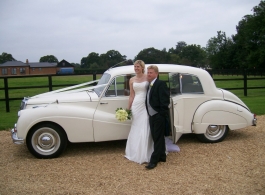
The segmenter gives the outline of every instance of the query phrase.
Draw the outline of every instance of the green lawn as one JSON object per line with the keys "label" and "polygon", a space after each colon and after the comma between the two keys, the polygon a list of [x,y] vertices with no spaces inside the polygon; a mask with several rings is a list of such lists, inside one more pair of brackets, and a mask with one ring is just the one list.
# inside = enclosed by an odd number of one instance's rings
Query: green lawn
{"label": "green lawn", "polygon": [[[248,91],[248,96],[245,98],[243,90],[232,90],[231,92],[237,95],[250,109],[254,114],[261,115],[265,114],[265,89],[253,89]],[[17,119],[17,114],[21,100],[10,101],[10,111],[8,114],[6,111],[5,102],[0,100],[0,130],[12,128]],[[9,87],[27,86],[48,85],[48,77],[34,77],[32,78],[19,78],[9,79],[8,83]],[[85,82],[92,81],[93,78],[92,75],[84,75],[80,76],[60,76],[52,78],[53,85],[68,84],[79,84]],[[48,92],[48,86],[47,88],[25,89],[14,89],[9,91],[9,98],[21,98],[25,96],[31,96],[46,92]],[[239,88],[243,87],[243,81],[216,81],[216,86],[220,88]],[[262,86],[265,87],[265,80],[248,80],[248,87]],[[242,78],[242,76],[214,76],[213,79],[238,78]],[[4,98],[4,91],[0,89],[0,98]],[[4,87],[3,79],[0,79],[0,88]],[[57,89],[63,87],[55,87],[53,90]],[[99,79],[101,75],[97,75],[97,79]]]}
{"label": "green lawn", "polygon": [[[231,90],[231,92],[238,96],[250,109],[252,112],[258,115],[262,115],[265,114],[265,88],[263,89],[251,89],[247,90],[247,96],[244,96],[244,90]],[[244,84],[243,80],[230,80],[228,81],[215,81],[216,86],[219,88],[243,88]],[[247,85],[247,87],[265,87],[265,76],[264,78],[263,76],[264,80],[248,80]],[[243,76],[225,76],[215,75],[214,74],[213,79],[228,79],[243,78]],[[253,76],[251,76],[247,78],[256,78]]]}
{"label": "green lawn", "polygon": [[[6,112],[6,106],[4,101],[0,101],[0,130],[12,128],[14,124],[17,120],[17,112],[18,112],[21,101],[22,100],[14,100],[9,102],[10,106],[10,112]],[[48,86],[48,77],[30,77],[28,78],[16,78],[8,79],[8,86],[11,87],[16,87],[39,86]],[[53,85],[68,84],[79,84],[84,82],[88,82],[93,80],[93,76],[91,75],[77,75],[73,76],[56,76],[52,77],[52,81]],[[9,97],[12,98],[21,98],[21,99],[26,96],[32,96],[49,91],[48,87],[44,88],[22,89],[17,89],[9,90]],[[0,97],[2,100],[5,96],[4,95],[4,91],[0,89]],[[0,88],[4,88],[4,84],[3,79],[0,79]],[[53,90],[55,90],[64,87],[54,87]],[[101,75],[97,75],[97,79],[98,79],[102,76]]]}

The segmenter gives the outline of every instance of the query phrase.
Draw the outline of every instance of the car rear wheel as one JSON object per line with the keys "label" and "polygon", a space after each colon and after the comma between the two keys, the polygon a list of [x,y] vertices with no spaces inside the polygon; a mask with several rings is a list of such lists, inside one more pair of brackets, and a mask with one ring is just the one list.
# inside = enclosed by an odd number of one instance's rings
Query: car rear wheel
{"label": "car rear wheel", "polygon": [[46,124],[41,124],[33,128],[29,133],[26,140],[26,143],[29,150],[35,157],[40,158],[55,158],[59,156],[65,149],[67,145],[68,140],[66,135],[62,128],[57,125],[49,123],[44,123]]}
{"label": "car rear wheel", "polygon": [[206,133],[202,134],[197,134],[198,139],[202,142],[207,143],[214,143],[223,141],[227,135],[229,129],[228,128],[226,125],[209,125],[206,131]]}

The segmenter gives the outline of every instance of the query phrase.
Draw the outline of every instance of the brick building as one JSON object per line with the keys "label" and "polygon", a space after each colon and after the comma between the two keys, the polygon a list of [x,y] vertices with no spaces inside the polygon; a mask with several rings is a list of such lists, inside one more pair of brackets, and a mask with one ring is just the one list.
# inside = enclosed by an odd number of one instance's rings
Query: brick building
{"label": "brick building", "polygon": [[62,61],[58,63],[40,62],[29,62],[26,59],[26,63],[24,63],[20,61],[9,61],[2,64],[0,64],[0,76],[11,76],[30,75],[39,75],[52,74],[56,74],[60,72],[64,69],[68,69],[68,74],[72,74],[74,71],[74,66],[65,60],[62,60]]}

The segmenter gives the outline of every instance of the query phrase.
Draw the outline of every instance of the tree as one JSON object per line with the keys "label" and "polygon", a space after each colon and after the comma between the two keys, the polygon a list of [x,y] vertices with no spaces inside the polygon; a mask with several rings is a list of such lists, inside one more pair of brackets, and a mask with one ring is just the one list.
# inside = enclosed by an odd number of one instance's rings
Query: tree
{"label": "tree", "polygon": [[113,50],[109,50],[106,54],[102,54],[100,55],[101,59],[106,66],[109,67],[110,67],[121,62],[126,60],[126,56],[122,56],[119,51]]}
{"label": "tree", "polygon": [[76,63],[71,63],[71,66],[72,64],[75,68],[79,68],[80,66],[80,64]]}
{"label": "tree", "polygon": [[99,68],[99,65],[95,62],[91,64],[90,63],[90,68],[91,70],[95,70]]}
{"label": "tree", "polygon": [[180,63],[180,59],[179,55],[178,55],[174,53],[171,53],[169,50],[169,56],[170,54],[169,58],[170,58],[168,62],[168,63],[173,64],[182,64]]}
{"label": "tree", "polygon": [[126,61],[126,65],[133,65],[135,63],[130,59]]}
{"label": "tree", "polygon": [[10,54],[3,52],[0,56],[0,64],[2,64],[8,61],[16,61],[11,54]]}
{"label": "tree", "polygon": [[166,49],[164,49],[161,51],[152,47],[143,50],[139,52],[137,56],[136,56],[134,60],[135,62],[138,58],[139,59],[143,60],[146,64],[157,63],[167,63],[170,59],[170,55],[167,51],[166,53]]}
{"label": "tree", "polygon": [[211,67],[218,68],[239,68],[243,69],[248,68],[263,68],[265,61],[265,28],[264,24],[265,12],[265,1],[262,0],[259,5],[253,8],[253,15],[245,15],[241,21],[240,20],[237,26],[236,25],[237,34],[233,35],[232,34],[232,38],[227,38],[224,32],[218,31],[217,37],[213,37],[208,41],[206,49],[208,58],[210,62]]}
{"label": "tree", "polygon": [[96,65],[97,63],[97,67],[100,62],[100,57],[98,53],[93,52],[89,54],[86,59],[86,62],[88,66],[86,67],[90,67],[90,65],[95,63]]}
{"label": "tree", "polygon": [[81,64],[80,67],[83,68],[88,68],[85,66],[89,65],[87,63],[87,57],[83,57],[81,60]]}
{"label": "tree", "polygon": [[241,68],[263,68],[265,61],[265,27],[264,23],[265,15],[265,2],[264,0],[258,5],[253,8],[253,15],[248,15],[244,16],[242,20],[240,21],[236,27],[237,33],[236,35],[232,36],[235,46],[236,50],[235,59],[241,64]]}
{"label": "tree", "polygon": [[206,48],[207,56],[211,67],[214,68],[225,68],[225,69],[233,67],[233,65],[231,55],[231,49],[233,46],[233,42],[231,38],[227,37],[226,38],[226,33],[221,31],[217,31],[217,37],[212,37],[212,38],[208,40]]}
{"label": "tree", "polygon": [[40,58],[39,62],[45,62],[54,63],[58,63],[58,60],[55,56],[51,55],[46,55],[48,56],[44,56]]}
{"label": "tree", "polygon": [[200,45],[196,45],[192,44],[193,45],[190,45],[183,47],[181,53],[178,55],[181,57],[181,61],[185,61],[187,62],[182,64],[184,64],[196,67],[203,67],[205,66],[206,52],[202,49]]}
{"label": "tree", "polygon": [[98,53],[92,52],[86,57],[83,57],[81,60],[81,68],[90,68],[90,64],[96,63],[97,65],[100,64],[101,59]]}
{"label": "tree", "polygon": [[180,55],[178,54],[182,54],[181,53],[186,46],[187,46],[186,42],[182,41],[181,41],[177,42],[177,43],[175,51],[175,54]]}

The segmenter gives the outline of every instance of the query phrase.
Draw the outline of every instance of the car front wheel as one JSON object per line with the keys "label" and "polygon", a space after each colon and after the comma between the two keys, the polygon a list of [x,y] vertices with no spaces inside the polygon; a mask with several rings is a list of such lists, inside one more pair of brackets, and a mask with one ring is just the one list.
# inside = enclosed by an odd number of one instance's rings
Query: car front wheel
{"label": "car front wheel", "polygon": [[214,143],[223,141],[227,135],[229,129],[228,128],[226,125],[209,125],[206,131],[206,133],[202,134],[197,134],[197,138],[202,142],[207,143]]}
{"label": "car front wheel", "polygon": [[29,133],[26,140],[26,143],[29,150],[35,157],[40,158],[55,158],[57,157],[63,152],[67,145],[68,140],[66,135],[62,128],[57,125],[49,123],[44,123],[46,124],[41,124],[33,128]]}

